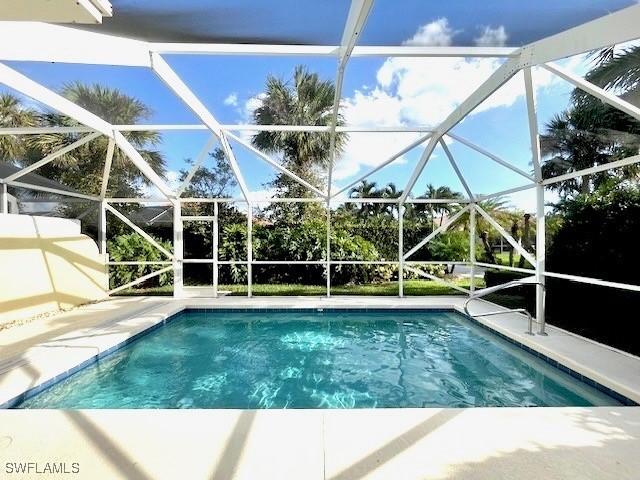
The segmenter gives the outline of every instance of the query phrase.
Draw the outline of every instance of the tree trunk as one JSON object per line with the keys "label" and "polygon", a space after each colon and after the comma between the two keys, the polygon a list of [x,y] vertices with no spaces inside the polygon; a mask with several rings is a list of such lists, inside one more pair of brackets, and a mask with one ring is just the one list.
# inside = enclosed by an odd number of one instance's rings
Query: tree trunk
{"label": "tree trunk", "polygon": [[581,193],[586,195],[591,193],[590,183],[589,181],[589,177],[590,176],[586,175],[581,177],[580,192]]}
{"label": "tree trunk", "polygon": [[[513,222],[511,229],[511,234],[513,238],[517,238],[518,232],[518,225],[517,220]],[[514,249],[511,245],[511,247],[509,251],[509,266],[512,267],[514,266]]]}
{"label": "tree trunk", "polygon": [[480,233],[481,242],[482,241],[485,252],[485,254],[490,264],[491,263],[496,263],[495,257],[493,254],[488,238],[488,234],[485,230]]}
{"label": "tree trunk", "polygon": [[[523,248],[528,252],[532,251],[531,250],[530,233],[530,214],[524,214],[524,223],[522,243]],[[525,264],[525,260],[524,256],[520,255],[519,263],[518,268],[524,268]]]}

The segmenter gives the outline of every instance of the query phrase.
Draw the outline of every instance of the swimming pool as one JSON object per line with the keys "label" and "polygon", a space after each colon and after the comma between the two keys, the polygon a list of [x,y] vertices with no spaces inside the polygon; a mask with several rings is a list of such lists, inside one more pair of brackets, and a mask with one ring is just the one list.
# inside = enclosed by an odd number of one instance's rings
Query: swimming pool
{"label": "swimming pool", "polygon": [[335,408],[620,405],[618,401],[481,327],[457,312],[426,310],[345,311],[224,311],[212,310],[186,310],[176,315],[166,324],[20,404],[19,408]]}

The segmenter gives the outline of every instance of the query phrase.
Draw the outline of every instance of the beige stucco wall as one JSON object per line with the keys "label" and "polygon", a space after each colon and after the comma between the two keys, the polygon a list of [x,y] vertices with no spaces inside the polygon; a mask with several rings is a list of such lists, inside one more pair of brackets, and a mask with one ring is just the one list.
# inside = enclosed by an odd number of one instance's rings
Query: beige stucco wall
{"label": "beige stucco wall", "polygon": [[104,257],[98,251],[96,243],[90,238],[81,234],[79,224],[72,220],[56,218],[21,215],[0,214],[0,323],[67,308],[103,298],[108,288],[108,280]]}

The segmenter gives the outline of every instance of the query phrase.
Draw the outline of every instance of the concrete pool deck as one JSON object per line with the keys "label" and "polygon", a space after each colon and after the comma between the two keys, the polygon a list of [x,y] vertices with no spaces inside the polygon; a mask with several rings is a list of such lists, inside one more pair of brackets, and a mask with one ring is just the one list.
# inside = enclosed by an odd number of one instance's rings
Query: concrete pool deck
{"label": "concrete pool deck", "polygon": [[[580,479],[616,480],[637,479],[640,468],[640,407],[599,408],[490,408],[444,409],[312,410],[73,410],[1,411],[0,432],[0,455],[3,473],[7,462],[37,462],[41,470],[46,462],[63,462],[70,468],[75,461],[80,473],[56,478],[116,479],[272,479],[285,480],[410,479]],[[40,474],[32,474],[31,478],[48,478]]]}
{"label": "concrete pool deck", "polygon": [[[238,411],[234,410],[150,410],[44,411],[0,410],[0,476],[5,473],[5,462],[46,461],[79,462],[86,478],[330,478],[636,478],[640,467],[640,407],[597,407],[591,408],[516,408]],[[113,347],[184,308],[462,308],[465,298],[458,296],[411,297],[338,297],[327,298],[311,297],[222,297],[218,299],[155,297],[116,298],[0,331],[0,405],[26,391],[60,376],[90,358]],[[527,336],[525,316],[510,313],[478,321],[510,338],[635,401],[640,403],[640,358],[549,326],[549,336]],[[479,300],[471,305],[473,314],[497,309],[497,305]]]}

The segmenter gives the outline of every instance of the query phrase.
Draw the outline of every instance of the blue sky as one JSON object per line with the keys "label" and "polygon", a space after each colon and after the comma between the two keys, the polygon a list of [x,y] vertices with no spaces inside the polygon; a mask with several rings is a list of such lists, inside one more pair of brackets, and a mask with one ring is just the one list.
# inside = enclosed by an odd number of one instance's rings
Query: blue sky
{"label": "blue sky", "polygon": [[[472,1],[448,2],[408,1],[405,8],[414,15],[397,15],[397,2],[378,0],[360,42],[364,44],[494,45],[520,45],[626,5],[628,1],[599,1],[573,0],[566,2],[536,1],[536,13],[546,12],[543,22],[531,22],[532,7],[521,4],[530,2],[486,1],[480,9]],[[343,112],[348,123],[356,125],[433,125],[438,123],[497,67],[501,61],[490,59],[418,59],[354,58],[348,65],[343,92]],[[296,65],[303,64],[324,78],[335,78],[335,59],[291,57],[237,57],[175,56],[165,58],[221,123],[250,123],[252,108],[259,103],[267,74],[289,79]],[[199,123],[197,119],[150,70],[141,68],[12,62],[11,66],[56,91],[69,81],[107,84],[139,99],[153,109],[153,115],[145,123]],[[526,171],[530,170],[530,153],[522,76],[516,76],[453,130]],[[414,134],[354,134],[336,168],[336,186],[343,186],[378,164],[416,138]],[[489,193],[524,184],[525,179],[453,141],[449,146],[474,193]],[[540,128],[554,114],[566,107],[572,87],[542,70],[534,73],[537,89]],[[166,132],[161,148],[173,173],[184,167],[183,159],[195,157],[208,138],[207,132]],[[250,190],[264,190],[274,171],[242,146],[232,143]],[[463,191],[442,151],[438,148],[413,191],[417,195],[423,193],[427,183],[444,184]],[[392,182],[403,188],[422,150],[418,147],[371,178],[380,184]],[[525,192],[512,198],[514,204],[525,209],[533,208],[533,197]],[[587,66],[581,57],[563,61],[568,68],[583,74]],[[333,1],[323,4],[326,15],[341,13],[345,5]],[[317,25],[309,23],[308,35],[311,42]],[[279,33],[295,37],[286,27]],[[113,2],[116,8],[131,2]],[[258,31],[263,36],[274,32]],[[339,38],[344,18],[337,32]]]}
{"label": "blue sky", "polygon": [[[264,43],[338,44],[341,37],[350,2],[345,0],[201,0],[111,0],[115,14],[113,18],[104,20],[104,25],[93,28],[101,31],[120,32],[132,36],[159,41],[190,41]],[[470,45],[485,26],[503,25],[509,33],[508,45],[520,46],[632,4],[634,0],[539,0],[527,2],[508,0],[457,0],[448,2],[420,0],[376,0],[365,30],[358,41],[362,44],[396,45],[413,35],[420,26],[439,18],[446,18],[452,21],[459,32],[455,39],[455,45]]]}

